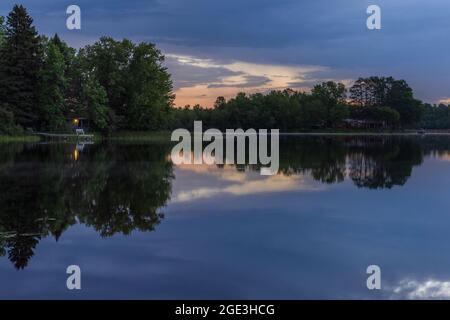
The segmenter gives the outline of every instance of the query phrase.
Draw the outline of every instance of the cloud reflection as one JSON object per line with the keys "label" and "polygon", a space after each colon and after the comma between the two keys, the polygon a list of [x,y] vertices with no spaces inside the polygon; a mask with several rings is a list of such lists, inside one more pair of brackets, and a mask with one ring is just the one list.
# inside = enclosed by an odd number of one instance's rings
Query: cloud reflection
{"label": "cloud reflection", "polygon": [[403,280],[399,282],[399,284],[392,289],[393,294],[393,298],[397,299],[401,298],[413,300],[443,299],[450,299],[450,281],[444,281],[429,279],[421,282],[416,280]]}
{"label": "cloud reflection", "polygon": [[234,166],[225,166],[221,168],[205,165],[181,165],[176,167],[183,171],[188,171],[197,175],[205,175],[209,177],[204,182],[215,180],[214,186],[202,185],[190,190],[184,190],[174,194],[171,202],[175,203],[192,201],[210,198],[225,194],[237,196],[249,195],[263,193],[269,193],[291,191],[321,191],[325,187],[314,183],[314,181],[303,175],[288,176],[284,175],[262,176],[257,173],[250,171],[237,171]]}

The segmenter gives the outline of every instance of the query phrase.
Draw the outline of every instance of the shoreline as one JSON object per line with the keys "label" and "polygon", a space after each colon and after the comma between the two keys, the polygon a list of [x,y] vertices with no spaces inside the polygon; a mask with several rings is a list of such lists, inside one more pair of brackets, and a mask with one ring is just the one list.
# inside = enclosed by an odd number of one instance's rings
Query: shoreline
{"label": "shoreline", "polygon": [[[308,132],[282,132],[278,134],[281,136],[424,136],[450,136],[450,132],[389,132],[374,132],[366,131],[362,132],[356,131],[341,132],[337,131],[333,132],[319,132],[312,131]],[[102,136],[96,133],[93,134],[93,141],[137,142],[170,140],[170,131],[164,132],[158,131],[160,132],[120,132],[113,134],[110,136]],[[39,136],[35,135],[20,135],[18,136],[0,135],[0,143],[33,143],[46,140]],[[78,139],[71,138],[65,140],[63,139],[59,142],[76,141]]]}
{"label": "shoreline", "polygon": [[39,142],[40,140],[40,138],[36,136],[30,135],[17,135],[19,136],[0,135],[0,143],[5,143],[24,142]]}
{"label": "shoreline", "polygon": [[278,135],[287,136],[291,135],[294,136],[312,136],[316,135],[320,136],[324,136],[328,135],[333,136],[422,136],[441,135],[450,136],[450,132],[428,132],[424,133],[414,132],[293,132],[291,133],[281,133]]}

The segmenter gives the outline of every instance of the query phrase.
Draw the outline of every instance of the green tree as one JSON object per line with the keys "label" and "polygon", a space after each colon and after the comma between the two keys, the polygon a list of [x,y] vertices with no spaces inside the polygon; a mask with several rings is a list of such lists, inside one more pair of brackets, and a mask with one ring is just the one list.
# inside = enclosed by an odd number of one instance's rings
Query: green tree
{"label": "green tree", "polygon": [[450,106],[442,104],[436,105],[424,104],[422,108],[423,116],[421,120],[421,127],[429,129],[443,129],[450,128]]}
{"label": "green tree", "polygon": [[155,130],[164,129],[168,127],[174,96],[172,92],[172,82],[169,74],[163,65],[164,57],[161,53],[153,44],[142,43],[134,47],[129,69],[127,83],[127,90],[130,94],[130,98],[127,113],[127,124],[128,128],[140,130]]}
{"label": "green tree", "polygon": [[386,122],[387,125],[393,125],[397,124],[400,119],[400,114],[396,110],[389,107],[376,107],[376,112],[374,116],[375,119]]}
{"label": "green tree", "polygon": [[[4,102],[0,101],[0,134],[9,134],[13,133],[15,129],[15,125],[14,116],[12,112],[8,111],[7,104]],[[0,16],[0,53],[5,43],[6,29],[5,23],[4,25],[5,20],[3,16]]]}
{"label": "green tree", "polygon": [[405,80],[396,80],[391,77],[371,77],[367,78],[361,78],[357,80],[350,90],[350,95],[355,105],[366,107],[380,107],[387,106],[397,111],[400,116],[400,123],[403,125],[411,125],[420,121],[422,109],[421,106],[421,102],[413,97],[413,91],[406,82]]}
{"label": "green tree", "polygon": [[24,127],[35,127],[38,122],[37,95],[38,81],[38,77],[41,64],[41,53],[38,35],[33,25],[33,21],[24,7],[16,4],[8,16],[6,26],[6,33],[5,42],[0,51],[0,101],[7,104],[8,109],[12,111],[17,122]]}
{"label": "green tree", "polygon": [[106,91],[111,110],[114,114],[114,118],[118,122],[113,124],[120,128],[125,128],[126,121],[125,117],[127,113],[129,105],[129,95],[127,82],[129,81],[129,67],[134,45],[130,40],[125,39],[121,41],[117,41],[109,37],[103,37],[92,45],[89,45],[79,51],[78,58],[79,67],[86,72],[93,70],[96,78]]}
{"label": "green tree", "polygon": [[385,105],[386,105],[396,110],[400,115],[400,122],[404,125],[409,125],[419,123],[422,115],[421,101],[415,99],[413,95],[413,90],[409,86],[403,79],[398,81],[392,81],[386,99]]}
{"label": "green tree", "polygon": [[84,70],[93,70],[96,78],[106,91],[115,125],[119,128],[138,130],[154,130],[167,128],[170,121],[173,101],[172,84],[169,74],[163,65],[164,57],[161,53],[153,44],[143,43],[136,45],[126,39],[118,41],[108,37],[102,37],[99,41],[81,50],[79,54]]}
{"label": "green tree", "polygon": [[345,103],[346,94],[346,90],[345,85],[341,83],[337,83],[333,81],[327,81],[329,82],[324,82],[315,86],[312,90],[312,94],[328,104],[332,105],[341,104]]}
{"label": "green tree", "polygon": [[301,100],[300,115],[300,128],[316,128],[324,126],[327,118],[327,108],[323,102],[319,99],[313,96],[309,95],[304,95]]}
{"label": "green tree", "polygon": [[100,84],[98,80],[92,75],[88,75],[86,79],[82,82],[82,102],[86,107],[88,116],[93,125],[95,129],[102,131],[107,131],[110,129],[109,124],[110,120],[109,119],[108,98],[105,90]]}
{"label": "green tree", "polygon": [[39,95],[40,117],[41,127],[44,129],[54,131],[61,129],[65,126],[65,118],[63,114],[64,96],[66,83],[65,74],[65,64],[64,57],[57,46],[51,41],[46,41],[45,48],[44,60],[42,69],[40,73],[40,86]]}
{"label": "green tree", "polygon": [[346,89],[344,84],[331,81],[327,81],[317,85],[312,89],[312,95],[317,98],[322,102],[326,109],[326,117],[325,119],[327,127],[333,127],[344,119],[348,114],[348,110],[346,106]]}
{"label": "green tree", "polygon": [[76,50],[75,49],[70,47],[63,41],[59,38],[58,34],[55,34],[50,40],[59,50],[63,56],[65,64],[65,71],[66,73],[70,73],[70,68],[73,67],[74,58],[76,54]]}
{"label": "green tree", "polygon": [[0,16],[0,48],[4,45],[5,41],[6,33],[6,28],[5,23],[4,25],[5,20],[3,16]]}

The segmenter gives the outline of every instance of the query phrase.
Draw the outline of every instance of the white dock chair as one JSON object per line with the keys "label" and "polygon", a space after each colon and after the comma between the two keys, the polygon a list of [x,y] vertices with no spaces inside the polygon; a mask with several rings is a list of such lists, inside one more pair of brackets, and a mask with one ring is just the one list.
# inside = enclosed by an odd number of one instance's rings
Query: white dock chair
{"label": "white dock chair", "polygon": [[79,135],[85,135],[84,129],[76,129],[76,134]]}

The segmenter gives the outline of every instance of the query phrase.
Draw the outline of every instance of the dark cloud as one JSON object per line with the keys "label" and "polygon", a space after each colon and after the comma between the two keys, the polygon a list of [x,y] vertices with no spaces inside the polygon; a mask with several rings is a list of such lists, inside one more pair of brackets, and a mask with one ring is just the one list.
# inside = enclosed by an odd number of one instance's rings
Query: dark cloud
{"label": "dark cloud", "polygon": [[[366,7],[374,1],[364,0],[232,0],[222,1],[200,0],[100,0],[96,1],[82,0],[76,1],[83,11],[82,31],[69,31],[65,29],[66,7],[71,3],[54,0],[22,0],[23,4],[30,9],[40,31],[49,34],[58,32],[73,45],[80,46],[93,41],[102,35],[110,35],[119,38],[123,37],[154,42],[166,52],[188,55],[220,61],[244,61],[260,64],[295,65],[320,65],[329,67],[334,73],[329,76],[335,79],[346,79],[369,75],[390,75],[407,80],[414,88],[420,98],[433,101],[450,95],[450,61],[448,36],[450,29],[448,15],[450,4],[449,0],[376,0],[382,9],[382,31],[369,31],[366,27]],[[175,67],[173,72],[176,82],[185,85],[220,82],[221,74],[230,70],[190,70],[190,74],[184,76],[184,71]],[[2,0],[0,4],[0,14],[6,14],[15,2]]]}
{"label": "dark cloud", "polygon": [[244,75],[243,78],[244,78],[244,82],[227,83],[226,84],[222,83],[213,83],[208,85],[208,88],[223,88],[227,87],[234,88],[249,88],[262,86],[267,84],[271,82],[270,78],[264,76]]}
{"label": "dark cloud", "polygon": [[232,76],[241,75],[241,72],[235,72],[227,69],[223,67],[216,66],[212,67],[201,67],[190,64],[180,62],[177,58],[168,56],[170,57],[166,57],[166,65],[174,80],[174,88],[177,89],[184,87],[192,87],[196,85],[203,84],[208,84],[212,82],[220,82],[223,78]]}

